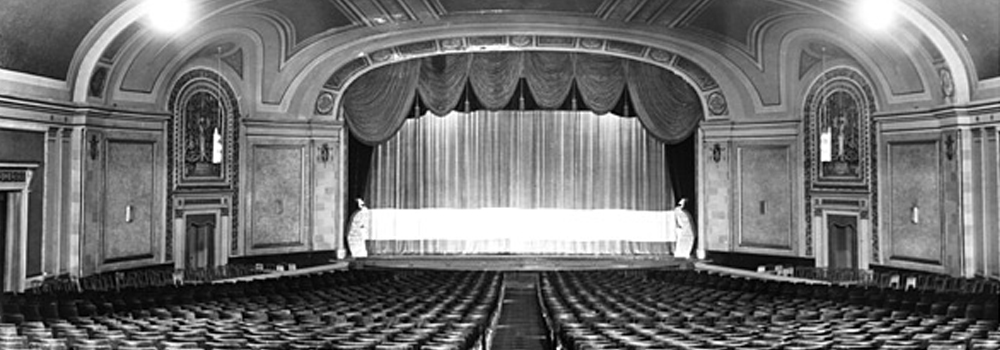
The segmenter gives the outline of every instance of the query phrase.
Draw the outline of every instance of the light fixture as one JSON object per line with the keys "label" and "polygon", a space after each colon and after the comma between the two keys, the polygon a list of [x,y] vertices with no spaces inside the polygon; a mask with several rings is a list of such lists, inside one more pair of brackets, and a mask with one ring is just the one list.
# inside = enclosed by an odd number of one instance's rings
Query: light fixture
{"label": "light fixture", "polygon": [[169,33],[178,31],[186,25],[190,18],[191,7],[188,0],[146,0],[145,4],[150,24],[159,31]]}
{"label": "light fixture", "polygon": [[855,11],[856,18],[865,26],[871,30],[880,31],[888,27],[893,21],[896,15],[896,9],[898,5],[895,0],[856,0]]}

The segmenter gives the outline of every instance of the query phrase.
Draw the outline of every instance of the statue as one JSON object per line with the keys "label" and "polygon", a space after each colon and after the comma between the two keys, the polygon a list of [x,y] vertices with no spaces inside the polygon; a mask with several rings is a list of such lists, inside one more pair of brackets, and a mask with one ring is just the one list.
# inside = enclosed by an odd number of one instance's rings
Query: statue
{"label": "statue", "polygon": [[676,242],[674,252],[674,257],[679,258],[689,258],[691,254],[694,243],[694,230],[692,218],[688,212],[683,209],[686,202],[686,198],[682,198],[678,203],[674,210]]}
{"label": "statue", "polygon": [[357,258],[367,257],[367,249],[365,245],[367,239],[370,235],[370,228],[371,214],[362,198],[357,198],[356,200],[359,210],[353,214],[348,233],[347,242],[352,257]]}

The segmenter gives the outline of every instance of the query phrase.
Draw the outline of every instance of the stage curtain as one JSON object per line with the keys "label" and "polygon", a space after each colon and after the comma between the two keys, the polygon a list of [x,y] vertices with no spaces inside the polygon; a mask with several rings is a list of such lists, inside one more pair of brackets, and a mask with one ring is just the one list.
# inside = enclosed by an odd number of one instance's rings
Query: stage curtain
{"label": "stage curtain", "polygon": [[393,136],[402,124],[409,112],[409,108],[413,103],[419,75],[420,60],[411,60],[380,67],[366,73],[349,86],[344,96],[344,111],[348,125],[358,139],[367,144],[375,144],[383,142]]}
{"label": "stage curtain", "polygon": [[612,56],[585,54],[575,54],[575,77],[577,85],[585,104],[594,112],[598,114],[605,114],[612,110],[619,101],[626,84],[626,75],[622,59]]}
{"label": "stage curtain", "polygon": [[574,75],[574,65],[573,56],[565,53],[553,52],[535,52],[524,55],[524,70],[523,74],[533,97],[540,107],[546,109],[554,109],[560,107],[566,99],[570,92]]}
{"label": "stage curtain", "polygon": [[484,52],[482,53],[473,53],[469,76],[469,81],[483,107],[490,110],[497,110],[506,106],[516,90],[518,82],[521,76],[523,65],[522,60],[523,52]]}
{"label": "stage curtain", "polygon": [[682,79],[669,71],[649,64],[633,61],[629,61],[627,65],[628,89],[639,118],[642,122],[643,126],[659,139],[672,144],[679,143],[688,137],[697,126],[701,118],[702,112],[700,99],[696,91]]}
{"label": "stage curtain", "polygon": [[429,57],[421,60],[419,85],[418,86],[420,97],[427,108],[434,114],[438,116],[444,116],[453,110],[462,98],[462,92],[468,78],[469,67],[471,60],[471,55],[465,54],[453,54]]}
{"label": "stage curtain", "polygon": [[599,115],[586,111],[478,111],[469,114],[456,112],[441,118],[428,117],[408,119],[396,136],[376,148],[369,196],[373,208],[416,209],[429,208],[526,208],[668,210],[674,207],[665,154],[665,145],[648,134],[636,118],[623,118],[609,114]]}
{"label": "stage curtain", "polygon": [[694,88],[668,70],[648,64],[605,55],[555,52],[519,52],[483,52],[438,56],[400,62],[377,68],[363,75],[350,85],[344,96],[345,117],[352,132],[365,144],[375,144],[385,140],[399,129],[413,102],[417,89],[424,104],[433,114],[441,116],[456,108],[468,83],[482,107],[488,110],[498,110],[506,107],[517,90],[520,79],[524,78],[536,103],[543,108],[559,108],[569,95],[574,80],[585,105],[596,114],[604,114],[616,107],[626,87],[642,124],[656,137],[671,144],[682,141],[693,131],[703,114],[700,98]]}

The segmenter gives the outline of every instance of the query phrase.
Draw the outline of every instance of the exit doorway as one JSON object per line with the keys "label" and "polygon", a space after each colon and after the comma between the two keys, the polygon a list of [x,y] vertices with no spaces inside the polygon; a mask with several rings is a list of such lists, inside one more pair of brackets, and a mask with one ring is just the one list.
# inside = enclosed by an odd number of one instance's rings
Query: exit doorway
{"label": "exit doorway", "polygon": [[858,269],[858,227],[857,216],[849,215],[827,215],[828,259],[828,267],[835,269]]}

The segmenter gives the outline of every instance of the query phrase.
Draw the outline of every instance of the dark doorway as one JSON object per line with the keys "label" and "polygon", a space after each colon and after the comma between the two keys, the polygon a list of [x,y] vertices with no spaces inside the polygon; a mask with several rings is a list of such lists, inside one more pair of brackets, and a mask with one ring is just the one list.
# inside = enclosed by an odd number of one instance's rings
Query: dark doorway
{"label": "dark doorway", "polygon": [[215,214],[195,214],[186,216],[186,236],[185,253],[186,263],[185,267],[188,269],[200,269],[214,266],[214,251],[215,230],[217,226]]}
{"label": "dark doorway", "polygon": [[857,218],[854,216],[842,215],[827,215],[827,221],[828,243],[829,250],[828,255],[828,268],[844,268],[855,269],[858,267],[857,240]]}

